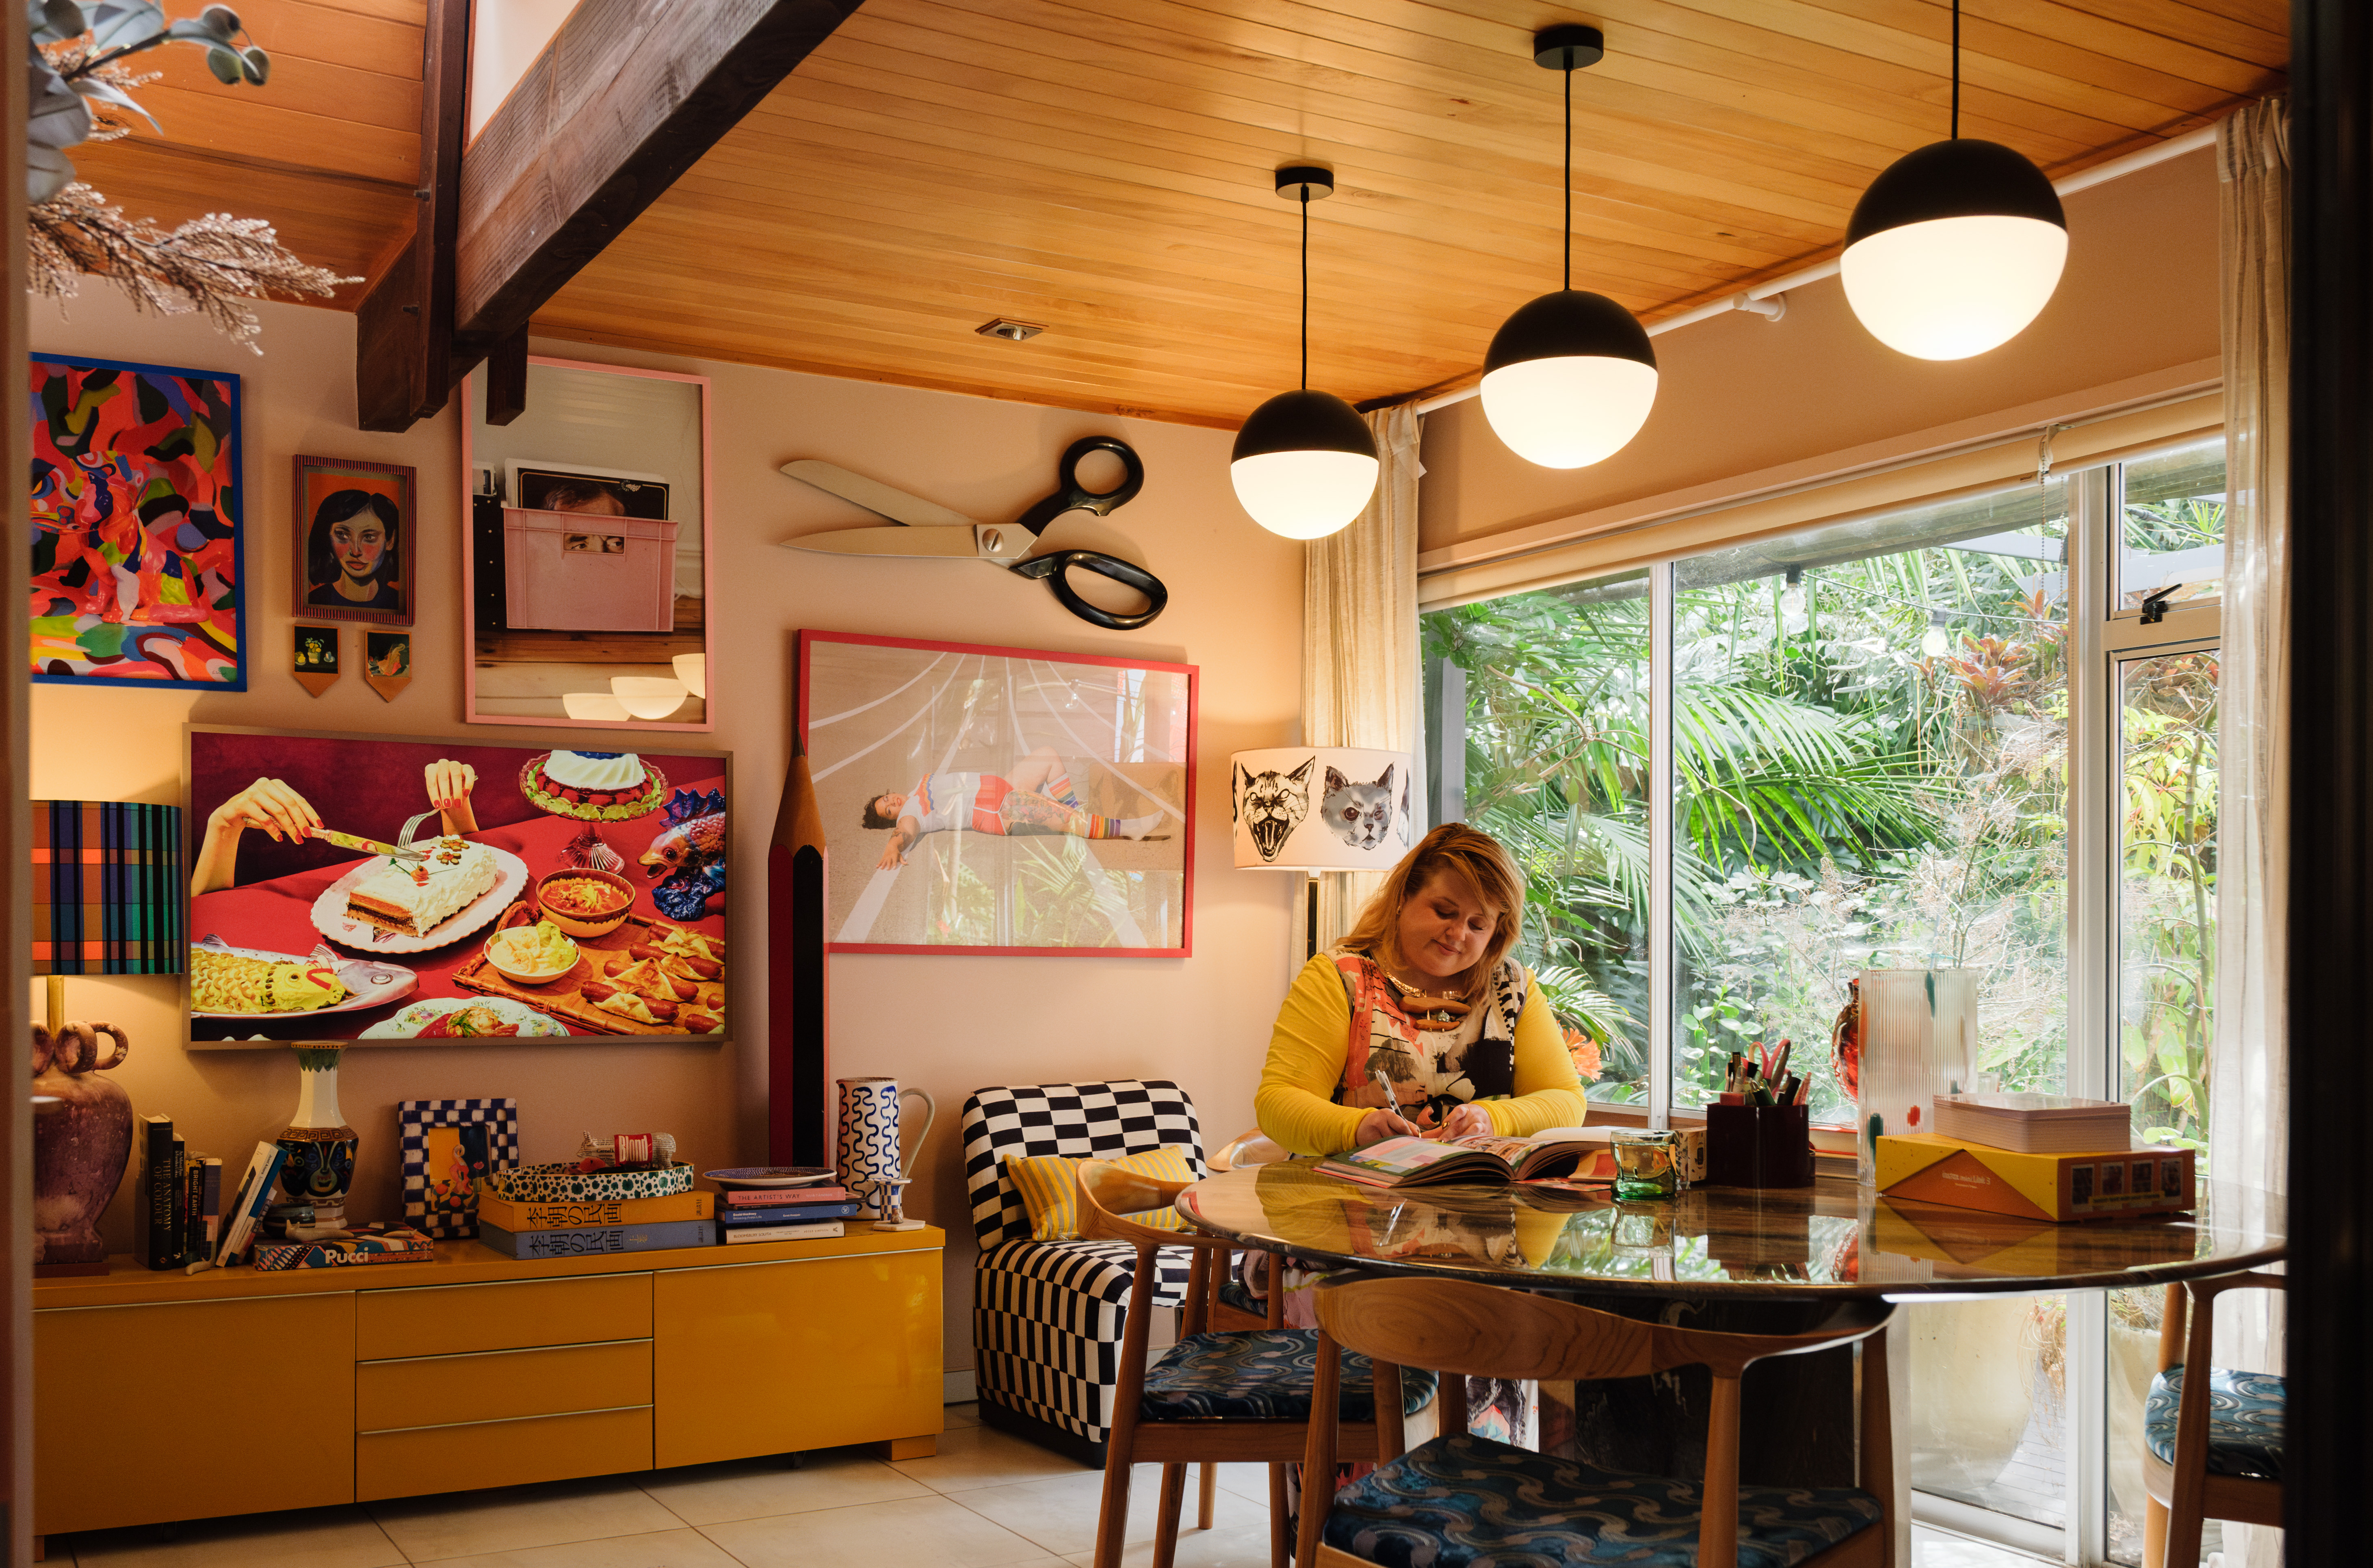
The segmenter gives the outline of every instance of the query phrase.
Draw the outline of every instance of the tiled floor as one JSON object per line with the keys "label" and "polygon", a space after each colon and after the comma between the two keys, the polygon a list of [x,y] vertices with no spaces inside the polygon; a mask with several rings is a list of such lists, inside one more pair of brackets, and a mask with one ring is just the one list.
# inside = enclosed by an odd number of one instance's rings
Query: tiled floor
{"label": "tiled floor", "polygon": [[[956,1406],[934,1457],[891,1465],[849,1450],[811,1455],[799,1469],[777,1460],[722,1464],[625,1477],[205,1521],[170,1528],[139,1527],[50,1539],[49,1562],[123,1568],[392,1568],[431,1563],[459,1568],[790,1568],[847,1562],[872,1568],[1087,1568],[1097,1523],[1101,1474],[978,1424],[970,1406]],[[1192,1480],[1177,1568],[1235,1568],[1268,1564],[1267,1469],[1257,1465],[1224,1466],[1213,1530],[1195,1530]],[[1159,1467],[1141,1466],[1135,1480],[1127,1568],[1145,1568],[1158,1502]]]}
{"label": "tiled floor", "polygon": [[[730,1463],[624,1477],[51,1538],[49,1562],[128,1568],[392,1568],[432,1563],[459,1568],[792,1568],[843,1562],[886,1568],[1088,1568],[1097,1523],[1101,1474],[978,1424],[971,1406],[953,1406],[936,1456],[891,1465],[851,1450],[812,1455],[796,1469],[779,1461]],[[1267,1568],[1268,1547],[1266,1468],[1255,1465],[1223,1465],[1213,1529],[1196,1530],[1191,1474],[1177,1568]],[[2035,1568],[2034,1561],[1914,1527],[1917,1568]],[[1147,1568],[1158,1499],[1159,1467],[1138,1468],[1125,1568]]]}

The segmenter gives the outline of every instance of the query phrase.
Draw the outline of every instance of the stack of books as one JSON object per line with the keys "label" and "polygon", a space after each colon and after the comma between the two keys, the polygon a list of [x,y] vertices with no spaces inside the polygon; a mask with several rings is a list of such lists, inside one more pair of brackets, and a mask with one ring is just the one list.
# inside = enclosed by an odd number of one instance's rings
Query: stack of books
{"label": "stack of books", "polygon": [[719,1194],[721,1241],[728,1245],[790,1240],[836,1238],[845,1235],[844,1220],[865,1212],[865,1205],[852,1199],[846,1188],[812,1186],[797,1188],[732,1188]]}
{"label": "stack of books", "polygon": [[136,1259],[151,1270],[170,1270],[210,1258],[221,1235],[222,1199],[222,1161],[216,1156],[189,1151],[184,1140],[175,1136],[172,1118],[163,1114],[140,1117],[139,1167],[134,1188],[141,1216],[134,1230]]}
{"label": "stack of books", "polygon": [[614,1200],[510,1200],[482,1189],[477,1199],[478,1238],[484,1245],[515,1258],[552,1258],[708,1246],[716,1241],[716,1194],[694,1190],[665,1197]]}

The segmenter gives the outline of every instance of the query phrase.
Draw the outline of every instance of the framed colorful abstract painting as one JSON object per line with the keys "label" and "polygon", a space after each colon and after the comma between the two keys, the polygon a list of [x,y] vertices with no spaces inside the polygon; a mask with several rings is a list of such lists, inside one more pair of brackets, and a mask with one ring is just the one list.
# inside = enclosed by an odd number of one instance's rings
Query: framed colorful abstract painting
{"label": "framed colorful abstract painting", "polygon": [[799,638],[798,718],[831,860],[825,923],[833,952],[988,953],[1053,956],[1188,956],[1191,953],[1197,668],[1148,661],[803,630]]}
{"label": "framed colorful abstract painting", "polygon": [[37,356],[30,359],[32,420],[30,625],[31,678],[37,682],[246,689],[240,379],[237,375],[107,360]]}

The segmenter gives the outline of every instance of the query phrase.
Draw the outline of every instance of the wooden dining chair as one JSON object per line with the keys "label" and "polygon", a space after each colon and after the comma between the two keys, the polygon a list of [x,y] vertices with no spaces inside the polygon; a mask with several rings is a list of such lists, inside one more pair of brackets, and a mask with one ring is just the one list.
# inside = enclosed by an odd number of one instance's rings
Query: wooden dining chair
{"label": "wooden dining chair", "polygon": [[[1886,1302],[1844,1301],[1815,1328],[1794,1335],[1747,1335],[1644,1323],[1525,1292],[1452,1280],[1367,1279],[1322,1283],[1314,1299],[1321,1331],[1313,1409],[1327,1411],[1338,1377],[1338,1348],[1366,1353],[1376,1388],[1387,1391],[1398,1367],[1414,1363],[1453,1374],[1520,1379],[1601,1381],[1706,1364],[1713,1377],[1702,1481],[1627,1473],[1537,1454],[1455,1430],[1404,1453],[1397,1422],[1386,1422],[1385,1462],[1333,1499],[1306,1495],[1297,1560],[1302,1568],[1366,1568],[1380,1562],[1589,1562],[1606,1547],[1644,1568],[1736,1568],[1744,1540],[1759,1562],[1804,1568],[1861,1568],[1888,1562],[1894,1528],[1883,1469],[1869,1462],[1886,1434],[1864,1433],[1864,1489],[1741,1485],[1738,1475],[1740,1375],[1759,1359],[1830,1349],[1875,1334],[1893,1312]],[[1329,1422],[1312,1422],[1303,1474],[1331,1475],[1337,1454]]]}
{"label": "wooden dining chair", "polygon": [[[2233,1288],[2286,1289],[2285,1275],[2249,1272],[2168,1287],[2159,1349],[2159,1367],[2145,1406],[2145,1568],[2190,1568],[2198,1563],[2204,1518],[2276,1527],[2283,1525],[2283,1436],[2285,1388],[2282,1376],[2212,1366],[2215,1297]],[[2189,1376],[2190,1369],[2206,1369],[2206,1376]]]}
{"label": "wooden dining chair", "polygon": [[[1154,1179],[1088,1161],[1076,1173],[1081,1237],[1128,1242],[1137,1248],[1137,1270],[1125,1321],[1093,1568],[1117,1568],[1126,1540],[1133,1464],[1143,1460],[1163,1464],[1153,1568],[1172,1568],[1188,1463],[1204,1463],[1201,1526],[1212,1524],[1216,1464],[1255,1461],[1270,1466],[1271,1568],[1285,1568],[1289,1543],[1285,1502],[1285,1466],[1302,1459],[1310,1430],[1317,1331],[1270,1327],[1228,1333],[1210,1328],[1214,1264],[1224,1266],[1236,1244],[1227,1239],[1143,1223],[1142,1216],[1169,1205],[1189,1184]],[[1194,1249],[1178,1342],[1149,1366],[1151,1311],[1145,1281],[1155,1279],[1154,1253],[1175,1246]],[[1363,1360],[1331,1380],[1328,1414],[1340,1417],[1338,1448],[1353,1455],[1380,1454],[1383,1429]],[[1390,1425],[1397,1434],[1404,1415],[1423,1408],[1432,1395],[1431,1374],[1394,1379]],[[1271,1312],[1282,1313],[1282,1293],[1272,1288]]]}
{"label": "wooden dining chair", "polygon": [[[1225,1331],[1284,1328],[1284,1293],[1281,1287],[1283,1261],[1280,1254],[1267,1256],[1268,1287],[1265,1297],[1257,1297],[1233,1276],[1233,1257],[1214,1259],[1212,1293],[1206,1326],[1209,1329]],[[1247,1153],[1285,1154],[1256,1127],[1233,1138],[1208,1157],[1208,1167],[1214,1176],[1233,1170]],[[1203,1527],[1210,1527],[1216,1469],[1207,1464],[1203,1471]]]}

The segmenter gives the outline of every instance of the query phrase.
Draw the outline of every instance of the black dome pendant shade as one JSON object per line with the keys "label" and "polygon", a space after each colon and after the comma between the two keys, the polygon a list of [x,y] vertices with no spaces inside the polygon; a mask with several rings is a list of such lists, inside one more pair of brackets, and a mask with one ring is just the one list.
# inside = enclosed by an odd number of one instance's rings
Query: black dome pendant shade
{"label": "black dome pendant shade", "polygon": [[1853,212],[1846,237],[1849,246],[1886,230],[1919,223],[1972,216],[1997,216],[2035,219],[2066,228],[2063,207],[2049,179],[2028,158],[2006,146],[1977,138],[1961,138],[1930,144],[1904,156],[1888,168],[1868,187]]}
{"label": "black dome pendant shade", "polygon": [[1601,461],[1628,443],[1646,418],[1657,384],[1657,362],[1648,334],[1629,310],[1607,296],[1572,287],[1572,120],[1573,71],[1596,64],[1605,56],[1604,36],[1596,28],[1572,24],[1546,28],[1532,40],[1535,63],[1564,75],[1564,287],[1531,299],[1512,314],[1494,335],[1485,358],[1482,393],[1487,419],[1502,440],[1520,456],[1543,466],[1572,469]]}
{"label": "black dome pendant shade", "polygon": [[1334,191],[1332,171],[1316,166],[1285,166],[1275,170],[1276,193],[1298,203],[1302,208],[1301,388],[1265,400],[1242,425],[1232,448],[1231,480],[1241,503],[1258,524],[1285,537],[1309,540],[1333,533],[1356,519],[1372,498],[1380,465],[1375,439],[1365,420],[1343,398],[1308,386],[1308,206]]}

